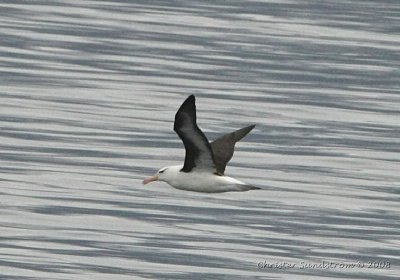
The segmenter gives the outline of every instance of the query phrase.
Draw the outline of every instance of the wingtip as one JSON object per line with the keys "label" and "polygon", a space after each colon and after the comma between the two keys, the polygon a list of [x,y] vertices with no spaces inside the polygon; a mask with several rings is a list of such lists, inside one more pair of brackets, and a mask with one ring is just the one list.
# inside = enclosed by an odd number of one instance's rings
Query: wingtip
{"label": "wingtip", "polygon": [[239,141],[247,135],[256,125],[254,124],[249,126],[248,126],[238,130],[232,133],[234,141],[237,142]]}
{"label": "wingtip", "polygon": [[189,95],[185,101],[189,101],[187,100],[192,101],[194,102],[195,101],[195,97],[194,94],[190,94],[192,95]]}
{"label": "wingtip", "polygon": [[186,98],[186,99],[181,105],[175,115],[174,130],[175,131],[177,131],[179,126],[181,125],[184,118],[184,115],[187,115],[191,117],[193,123],[196,123],[196,112],[195,97],[192,93],[191,95]]}
{"label": "wingtip", "polygon": [[253,125],[250,125],[241,129],[241,130],[245,130],[249,132],[256,127],[256,124],[251,124]]}
{"label": "wingtip", "polygon": [[181,109],[186,107],[195,105],[195,97],[192,93],[192,95],[188,96],[185,100],[181,105],[179,110],[181,110]]}
{"label": "wingtip", "polygon": [[256,127],[256,124],[253,124],[246,127],[246,130],[247,128],[249,132]]}
{"label": "wingtip", "polygon": [[181,108],[185,108],[190,106],[191,107],[195,107],[195,97],[192,93],[192,95],[188,96],[184,102],[182,103]]}

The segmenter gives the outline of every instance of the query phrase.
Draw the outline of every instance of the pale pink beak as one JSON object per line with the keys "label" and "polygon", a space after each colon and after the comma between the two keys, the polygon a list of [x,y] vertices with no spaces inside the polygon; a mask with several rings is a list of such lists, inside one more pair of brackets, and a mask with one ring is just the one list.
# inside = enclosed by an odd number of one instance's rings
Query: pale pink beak
{"label": "pale pink beak", "polygon": [[147,178],[144,180],[143,181],[143,185],[145,185],[151,182],[156,181],[158,180],[158,176],[156,175],[152,175],[154,176],[151,176]]}

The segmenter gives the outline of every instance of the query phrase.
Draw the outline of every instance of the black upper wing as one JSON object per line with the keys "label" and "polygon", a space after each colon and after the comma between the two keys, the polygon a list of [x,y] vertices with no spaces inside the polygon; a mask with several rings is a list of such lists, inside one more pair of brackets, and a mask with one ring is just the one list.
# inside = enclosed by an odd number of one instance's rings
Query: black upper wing
{"label": "black upper wing", "polygon": [[250,125],[252,126],[245,127],[234,132],[225,135],[217,139],[211,143],[211,145],[214,157],[214,161],[216,166],[217,172],[222,175],[223,175],[227,164],[232,157],[233,156],[235,144],[250,132],[256,125]]}
{"label": "black upper wing", "polygon": [[184,165],[181,171],[185,172],[189,172],[193,169],[206,169],[214,173],[216,169],[212,149],[205,135],[199,128],[196,122],[196,112],[195,99],[194,95],[190,95],[183,103],[180,107],[175,116],[174,129],[183,142],[186,150]]}

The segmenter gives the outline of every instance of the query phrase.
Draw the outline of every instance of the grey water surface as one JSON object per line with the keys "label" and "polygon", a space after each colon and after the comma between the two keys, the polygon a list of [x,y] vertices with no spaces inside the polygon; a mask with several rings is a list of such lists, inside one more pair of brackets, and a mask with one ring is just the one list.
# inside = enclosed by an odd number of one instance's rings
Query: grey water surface
{"label": "grey water surface", "polygon": [[[394,0],[336,1],[293,0],[171,1],[83,0],[27,1],[3,0],[0,6],[0,279],[36,280],[49,279],[324,279],[398,279],[400,255],[400,3]],[[250,124],[258,125],[238,146],[226,173],[263,189],[241,193],[204,194],[180,191],[160,182],[143,186],[141,181],[161,167],[182,163],[184,155],[183,145],[172,130],[174,114],[181,103],[190,94],[196,94],[199,125],[210,139]]]}

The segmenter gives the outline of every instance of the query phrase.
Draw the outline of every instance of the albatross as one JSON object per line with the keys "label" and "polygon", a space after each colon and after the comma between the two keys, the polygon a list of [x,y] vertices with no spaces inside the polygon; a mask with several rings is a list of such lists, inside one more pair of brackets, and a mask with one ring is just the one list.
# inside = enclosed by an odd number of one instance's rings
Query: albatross
{"label": "albatross", "polygon": [[145,179],[142,183],[145,185],[154,181],[164,181],[176,189],[199,192],[212,193],[235,191],[244,191],[261,189],[230,177],[224,175],[226,165],[233,156],[235,144],[250,132],[256,125],[248,126],[223,136],[210,143],[205,135],[196,124],[196,114],[195,95],[190,95],[181,105],[175,116],[174,126],[174,130],[183,142],[185,149],[185,157],[183,165],[170,166],[162,168],[155,174]]}

